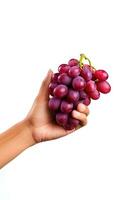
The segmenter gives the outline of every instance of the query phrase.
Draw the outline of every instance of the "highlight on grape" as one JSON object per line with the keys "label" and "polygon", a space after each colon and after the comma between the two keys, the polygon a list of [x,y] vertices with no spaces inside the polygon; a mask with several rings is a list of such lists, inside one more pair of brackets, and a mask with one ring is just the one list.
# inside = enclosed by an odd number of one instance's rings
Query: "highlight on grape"
{"label": "highlight on grape", "polygon": [[[68,61],[68,64],[61,64],[58,68],[58,72],[53,74],[51,81],[49,85],[49,90],[50,98],[48,104],[50,110],[53,114],[55,120],[57,124],[61,126],[67,130],[71,130],[75,128],[80,124],[79,120],[74,119],[71,114],[74,109],[76,109],[78,104],[82,103],[88,106],[91,102],[91,100],[96,100],[100,98],[100,93],[101,93],[105,94],[110,92],[111,91],[111,87],[109,83],[107,81],[108,77],[109,77],[107,72],[106,71],[101,69],[97,70],[93,66],[90,61],[88,57],[87,58],[84,54],[80,54],[80,59],[78,60],[73,58]],[[84,64],[84,60],[88,60],[88,64]]]}

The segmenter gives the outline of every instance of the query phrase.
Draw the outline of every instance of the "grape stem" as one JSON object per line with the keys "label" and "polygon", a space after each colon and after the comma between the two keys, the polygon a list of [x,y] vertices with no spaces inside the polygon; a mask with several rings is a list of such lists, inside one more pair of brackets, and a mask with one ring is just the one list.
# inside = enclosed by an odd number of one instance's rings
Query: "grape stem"
{"label": "grape stem", "polygon": [[87,60],[88,61],[90,66],[91,66],[91,62],[89,58],[84,54],[80,54],[80,58],[79,63],[80,61],[80,66],[82,69],[83,65],[83,60]]}
{"label": "grape stem", "polygon": [[79,62],[80,68],[83,68],[83,64],[84,66],[83,61],[86,60],[89,62],[90,67],[92,67],[92,69],[96,70],[92,65],[90,59],[84,54],[80,54],[80,58]]}

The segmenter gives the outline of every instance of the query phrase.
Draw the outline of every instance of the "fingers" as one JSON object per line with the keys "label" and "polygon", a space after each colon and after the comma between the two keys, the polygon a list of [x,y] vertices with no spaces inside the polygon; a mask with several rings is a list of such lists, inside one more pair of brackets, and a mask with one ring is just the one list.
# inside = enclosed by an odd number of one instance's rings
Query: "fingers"
{"label": "fingers", "polygon": [[79,120],[81,125],[83,126],[87,124],[87,117],[89,114],[89,110],[87,106],[81,103],[79,105],[78,103],[77,110],[74,110],[72,113],[72,117]]}
{"label": "fingers", "polygon": [[85,105],[81,103],[79,103],[77,107],[77,111],[78,111],[87,115],[89,115],[89,108]]}
{"label": "fingers", "polygon": [[72,117],[79,120],[81,124],[82,126],[83,124],[83,126],[87,124],[87,118],[86,114],[76,111],[78,110],[73,110],[72,115]]}
{"label": "fingers", "polygon": [[50,70],[49,70],[45,78],[42,83],[41,87],[39,91],[38,98],[38,100],[43,101],[41,100],[45,101],[43,100],[48,100],[49,98],[49,89],[48,91],[49,84],[51,80],[52,74],[53,72]]}

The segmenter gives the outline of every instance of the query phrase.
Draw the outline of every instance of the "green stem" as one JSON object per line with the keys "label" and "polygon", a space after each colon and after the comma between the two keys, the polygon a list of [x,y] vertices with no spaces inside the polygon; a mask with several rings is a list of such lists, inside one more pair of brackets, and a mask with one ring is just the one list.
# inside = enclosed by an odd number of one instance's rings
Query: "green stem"
{"label": "green stem", "polygon": [[83,65],[83,61],[86,60],[88,61],[90,66],[91,66],[91,62],[89,58],[85,56],[87,55],[84,54],[80,54],[80,58],[79,63],[80,61],[80,66],[82,69]]}
{"label": "green stem", "polygon": [[93,67],[91,62],[89,58],[84,54],[80,54],[80,58],[79,62],[80,68],[83,68],[84,63],[82,62],[85,60],[87,60],[89,63],[90,67],[94,70],[96,70],[95,67]]}

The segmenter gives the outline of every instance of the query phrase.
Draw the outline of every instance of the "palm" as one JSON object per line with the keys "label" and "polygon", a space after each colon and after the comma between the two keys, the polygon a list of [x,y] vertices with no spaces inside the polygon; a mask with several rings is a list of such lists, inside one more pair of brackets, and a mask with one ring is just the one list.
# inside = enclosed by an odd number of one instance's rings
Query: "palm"
{"label": "palm", "polygon": [[34,136],[37,141],[51,140],[54,139],[64,136],[68,133],[63,128],[59,126],[53,121],[53,117],[52,117],[50,112],[48,108],[48,101],[40,102],[39,103],[36,99],[31,110],[29,114],[30,119],[33,129]]}

